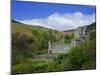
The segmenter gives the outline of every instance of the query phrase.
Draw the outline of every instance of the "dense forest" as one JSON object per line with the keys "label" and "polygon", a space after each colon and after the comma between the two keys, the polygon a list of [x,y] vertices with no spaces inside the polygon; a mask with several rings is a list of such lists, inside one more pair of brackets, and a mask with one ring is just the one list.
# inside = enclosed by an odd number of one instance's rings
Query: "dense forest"
{"label": "dense forest", "polygon": [[65,42],[68,43],[73,39],[74,35],[73,30],[71,31],[59,32],[54,30],[50,30],[50,29],[38,26],[35,26],[27,25],[17,22],[13,20],[12,23],[12,74],[29,73],[47,72],[63,71],[80,70],[95,69],[96,67],[96,23],[94,23],[88,26],[88,32],[90,32],[90,40],[89,40],[83,44],[81,44],[78,46],[76,46],[70,50],[70,52],[66,54],[61,54],[58,56],[59,57],[52,60],[54,61],[42,61],[32,60],[35,55],[46,54],[48,54],[48,42],[49,40],[54,41],[56,41],[60,40],[63,36],[62,34],[66,35],[65,36]]}

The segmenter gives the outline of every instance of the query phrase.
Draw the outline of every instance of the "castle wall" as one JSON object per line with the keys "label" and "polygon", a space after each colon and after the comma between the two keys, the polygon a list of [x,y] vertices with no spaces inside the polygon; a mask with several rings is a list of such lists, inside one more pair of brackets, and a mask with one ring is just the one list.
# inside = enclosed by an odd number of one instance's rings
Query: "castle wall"
{"label": "castle wall", "polygon": [[68,52],[71,48],[71,44],[66,44],[62,43],[64,44],[51,45],[51,49],[50,47],[48,52],[51,53],[68,53]]}
{"label": "castle wall", "polygon": [[76,46],[77,45],[81,45],[79,44],[84,43],[85,40],[89,39],[89,33],[86,32],[86,27],[82,27],[78,28],[78,29],[74,31],[74,39],[70,42],[72,43],[66,44],[63,42],[65,41],[61,42],[52,42],[52,44],[49,40],[48,45],[48,53],[68,53],[70,49]]}

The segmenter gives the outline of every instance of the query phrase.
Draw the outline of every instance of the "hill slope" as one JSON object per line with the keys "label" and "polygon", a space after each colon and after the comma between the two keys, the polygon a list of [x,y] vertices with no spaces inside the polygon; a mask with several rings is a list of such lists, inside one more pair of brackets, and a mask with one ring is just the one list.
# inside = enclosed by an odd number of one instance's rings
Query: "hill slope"
{"label": "hill slope", "polygon": [[[35,34],[39,34],[38,33],[41,35],[45,35],[45,34],[50,38],[52,38],[50,40],[53,38],[55,38],[55,42],[57,40],[61,40],[63,36],[69,35],[69,36],[73,35],[73,31],[70,31],[66,32],[68,31],[64,32],[60,32],[53,30],[43,27],[39,26],[33,26],[24,24],[16,21],[12,20],[12,33],[18,33],[16,32],[22,33],[26,33],[33,34],[31,33]],[[51,36],[52,37],[50,37],[50,36]]]}
{"label": "hill slope", "polygon": [[43,27],[37,26],[26,25],[18,22],[12,21],[12,31],[13,33],[20,32],[31,32],[32,30],[36,30],[46,32],[44,31],[49,31],[49,29]]}

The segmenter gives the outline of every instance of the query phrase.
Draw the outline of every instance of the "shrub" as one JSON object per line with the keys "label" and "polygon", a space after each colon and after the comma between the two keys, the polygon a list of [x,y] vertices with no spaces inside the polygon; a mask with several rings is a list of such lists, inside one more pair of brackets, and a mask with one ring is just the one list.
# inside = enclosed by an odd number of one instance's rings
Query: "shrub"
{"label": "shrub", "polygon": [[28,60],[30,61],[26,60],[28,61],[20,63],[19,64],[13,65],[12,69],[12,73],[15,74],[20,74],[27,73],[31,73],[42,72],[46,72],[47,70],[47,66],[48,66],[47,62],[42,62],[38,61],[40,62],[34,61],[32,61]]}
{"label": "shrub", "polygon": [[59,63],[51,62],[53,63],[48,63],[47,71],[49,72],[62,71],[63,69],[63,65],[61,64],[57,64]]}
{"label": "shrub", "polygon": [[86,69],[96,69],[96,60],[87,60],[87,61],[83,63],[81,69],[85,70]]}

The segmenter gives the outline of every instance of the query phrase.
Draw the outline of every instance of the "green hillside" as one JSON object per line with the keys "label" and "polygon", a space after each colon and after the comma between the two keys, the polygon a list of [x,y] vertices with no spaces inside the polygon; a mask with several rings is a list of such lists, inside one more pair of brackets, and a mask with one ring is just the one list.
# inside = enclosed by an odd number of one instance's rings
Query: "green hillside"
{"label": "green hillside", "polygon": [[13,33],[20,32],[32,32],[32,30],[36,30],[41,32],[42,30],[42,32],[49,31],[49,29],[43,27],[37,26],[26,25],[21,23],[16,22],[12,22],[12,31]]}
{"label": "green hillside", "polygon": [[73,36],[74,30],[62,32],[60,32],[48,29],[48,28],[37,26],[26,25],[15,21],[12,21],[12,75],[19,74],[31,73],[48,72],[65,71],[79,70],[94,69],[96,68],[96,23],[94,23],[88,26],[88,32],[90,32],[90,42],[89,40],[83,44],[78,45],[80,46],[74,47],[72,48],[68,54],[62,54],[57,58],[53,59],[53,61],[43,61],[33,60],[33,57],[36,55],[48,55],[48,41],[50,40],[54,42],[62,40],[63,37],[65,41],[65,43],[70,43],[70,42],[73,38]]}
{"label": "green hillside", "polygon": [[90,30],[96,30],[96,23],[97,22],[93,23],[87,27],[89,31]]}
{"label": "green hillside", "polygon": [[[12,21],[12,39],[13,37],[12,41],[13,47],[16,47],[13,49],[20,48],[21,50],[25,48],[24,47],[27,47],[29,51],[30,48],[33,54],[34,53],[40,53],[41,52],[42,53],[47,52],[47,47],[48,43],[47,45],[49,39],[52,37],[53,38],[54,38],[54,34],[53,31],[43,27],[37,26],[26,25],[15,21]],[[23,43],[25,43],[25,46],[24,45]],[[42,50],[43,49],[43,51],[39,51]],[[22,45],[21,47],[19,46]]]}
{"label": "green hillside", "polygon": [[[45,34],[42,36],[46,35],[47,35],[47,36],[51,41],[56,41],[61,40],[63,36],[65,36],[69,38],[70,37],[73,35],[73,31],[70,31],[66,32],[68,31],[64,32],[60,32],[46,28],[45,27],[37,26],[26,25],[15,21],[12,21],[12,33],[26,33],[34,35],[34,34],[38,35],[39,34]],[[52,38],[56,38],[54,39],[52,40]],[[68,39],[67,38],[67,40],[68,40]]]}

